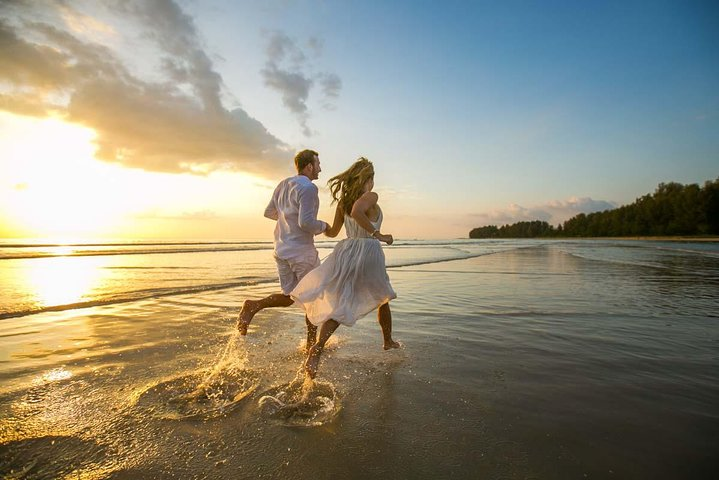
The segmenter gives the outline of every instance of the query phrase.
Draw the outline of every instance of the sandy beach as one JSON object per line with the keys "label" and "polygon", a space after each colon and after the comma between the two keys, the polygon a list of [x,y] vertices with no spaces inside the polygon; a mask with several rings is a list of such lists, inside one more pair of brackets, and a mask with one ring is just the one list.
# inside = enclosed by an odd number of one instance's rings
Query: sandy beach
{"label": "sandy beach", "polygon": [[[716,313],[718,304],[719,256],[704,254],[595,245],[589,250],[572,242],[519,244],[506,243],[488,253],[465,258],[389,268],[390,278],[400,297],[392,303],[395,336],[405,348],[384,352],[376,319],[370,314],[353,328],[340,328],[328,349],[304,410],[291,403],[301,386],[303,319],[298,308],[261,312],[246,338],[239,338],[233,329],[240,300],[275,292],[274,282],[4,319],[1,326],[0,471],[5,478],[378,478],[715,478],[719,468],[715,455],[719,444]],[[444,246],[411,246],[388,251],[388,261],[401,258],[417,264],[421,253]],[[205,382],[209,395],[198,400],[177,400]]]}

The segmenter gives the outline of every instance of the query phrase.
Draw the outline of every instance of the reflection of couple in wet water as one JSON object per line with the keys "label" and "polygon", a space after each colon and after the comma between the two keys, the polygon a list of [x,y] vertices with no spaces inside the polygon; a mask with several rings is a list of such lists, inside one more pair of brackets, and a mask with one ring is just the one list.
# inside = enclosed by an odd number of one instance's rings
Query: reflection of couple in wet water
{"label": "reflection of couple in wet water", "polygon": [[[337,208],[332,226],[317,219],[319,206],[318,189],[313,183],[321,171],[318,153],[311,150],[303,150],[296,155],[295,164],[298,175],[283,180],[276,188],[270,202],[265,211],[265,216],[277,222],[275,230],[275,255],[282,293],[273,294],[259,300],[246,300],[241,308],[237,327],[244,336],[254,315],[264,308],[289,306],[297,302],[305,309],[307,330],[307,357],[304,363],[305,372],[312,378],[316,375],[320,358],[326,342],[340,325],[352,326],[360,318],[376,308],[384,340],[384,349],[399,348],[399,344],[391,338],[392,322],[389,301],[397,297],[386,274],[384,254],[380,242],[393,243],[393,235],[381,234],[382,212],[378,204],[378,195],[372,191],[374,184],[373,163],[362,157],[347,170],[329,180],[330,191]],[[348,236],[336,245],[333,251],[321,264],[314,243],[314,236],[324,232],[327,237],[336,237],[344,224]]]}

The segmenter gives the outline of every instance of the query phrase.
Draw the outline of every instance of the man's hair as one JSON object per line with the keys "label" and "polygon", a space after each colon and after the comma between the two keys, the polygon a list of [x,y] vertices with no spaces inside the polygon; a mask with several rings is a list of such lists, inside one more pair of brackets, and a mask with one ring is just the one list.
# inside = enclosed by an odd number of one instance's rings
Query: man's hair
{"label": "man's hair", "polygon": [[307,165],[312,163],[318,154],[317,152],[312,150],[306,149],[296,154],[294,160],[296,168],[298,173],[302,171]]}

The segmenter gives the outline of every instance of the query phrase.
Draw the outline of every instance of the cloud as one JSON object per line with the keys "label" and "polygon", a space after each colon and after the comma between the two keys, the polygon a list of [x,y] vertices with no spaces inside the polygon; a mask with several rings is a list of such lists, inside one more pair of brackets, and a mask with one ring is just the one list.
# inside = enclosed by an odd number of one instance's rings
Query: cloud
{"label": "cloud", "polygon": [[297,119],[304,135],[311,136],[312,132],[308,125],[310,115],[307,103],[314,85],[319,84],[321,89],[321,104],[325,109],[335,109],[333,101],[337,99],[341,90],[342,84],[340,77],[333,73],[312,73],[311,61],[321,56],[323,45],[321,40],[316,37],[310,37],[306,43],[312,55],[308,56],[292,39],[282,32],[271,32],[269,36],[266,51],[267,58],[264,66],[260,72],[266,85],[280,94],[283,104]]}
{"label": "cloud", "polygon": [[320,74],[319,80],[322,87],[323,94],[327,97],[333,98],[337,98],[341,89],[342,85],[341,79],[337,75],[333,74],[325,74]]}
{"label": "cloud", "polygon": [[617,203],[601,200],[597,200],[587,197],[572,197],[566,200],[557,200],[530,207],[526,207],[516,204],[511,204],[507,208],[478,214],[470,215],[472,221],[475,227],[494,225],[500,226],[517,222],[538,220],[545,221],[553,225],[557,225],[580,213],[589,213],[616,208]]}
{"label": "cloud", "polygon": [[[287,59],[297,68],[300,68],[307,58],[302,50],[296,46],[293,40],[285,34],[281,32],[274,32],[270,35],[266,51],[269,62],[281,62]],[[315,46],[317,44],[315,39]]]}
{"label": "cloud", "polygon": [[113,27],[89,15],[85,15],[70,7],[60,4],[58,8],[63,19],[67,25],[73,32],[80,33],[87,33],[92,32],[107,35],[114,35],[117,33]]}
{"label": "cloud", "polygon": [[92,39],[77,36],[78,28],[84,32],[117,32],[103,22],[73,9],[70,2],[38,5],[20,2],[13,4],[6,21],[0,20],[0,85],[10,86],[0,90],[0,109],[24,115],[44,116],[50,114],[60,115],[69,121],[90,127],[97,132],[97,158],[151,171],[205,173],[215,170],[238,170],[269,174],[285,167],[291,154],[287,146],[241,108],[226,109],[220,100],[225,86],[202,45],[192,19],[171,0],[116,2],[105,12],[143,31],[143,42],[151,41],[160,51],[160,79],[146,80],[131,72],[114,50]]}
{"label": "cloud", "polygon": [[342,85],[341,79],[337,75],[329,73],[323,73],[318,77],[321,88],[322,88],[323,98],[322,106],[327,110],[333,110],[336,108],[333,102],[333,100],[338,98]]}
{"label": "cloud", "polygon": [[307,42],[308,46],[314,53],[318,58],[322,53],[324,45],[323,41],[319,37],[310,36]]}
{"label": "cloud", "polygon": [[270,61],[265,66],[261,71],[266,85],[280,92],[283,104],[297,117],[305,135],[310,137],[311,131],[307,125],[308,117],[308,109],[306,104],[313,81],[301,73],[284,70],[279,68],[275,63]]}

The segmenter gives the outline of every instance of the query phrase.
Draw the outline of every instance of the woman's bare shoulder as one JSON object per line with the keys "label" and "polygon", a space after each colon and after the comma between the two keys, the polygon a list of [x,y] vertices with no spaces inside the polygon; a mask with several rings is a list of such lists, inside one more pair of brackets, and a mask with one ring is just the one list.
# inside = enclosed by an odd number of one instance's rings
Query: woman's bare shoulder
{"label": "woman's bare shoulder", "polygon": [[369,192],[365,192],[360,198],[370,202],[373,204],[377,202],[378,200],[378,194],[375,192],[371,191]]}
{"label": "woman's bare shoulder", "polygon": [[353,216],[357,211],[365,212],[373,208],[377,204],[378,196],[373,192],[366,192],[360,196],[354,203],[351,210]]}

